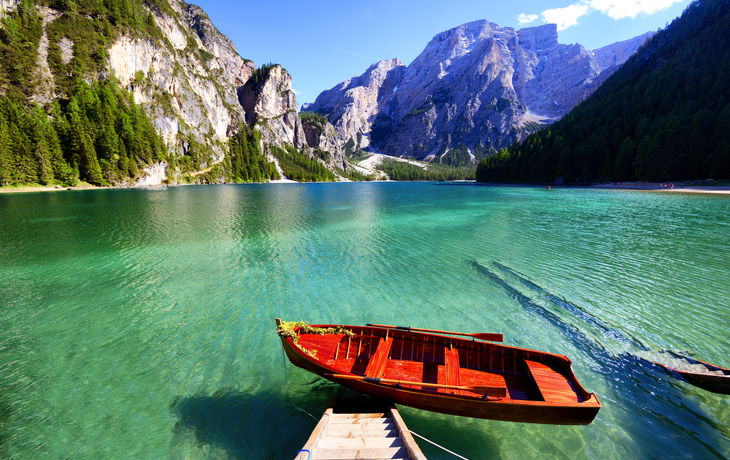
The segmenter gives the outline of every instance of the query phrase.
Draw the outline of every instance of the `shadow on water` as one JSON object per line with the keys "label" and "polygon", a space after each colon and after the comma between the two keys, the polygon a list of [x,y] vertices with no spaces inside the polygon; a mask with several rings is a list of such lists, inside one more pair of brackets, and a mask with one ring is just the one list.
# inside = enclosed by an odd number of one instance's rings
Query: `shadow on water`
{"label": "shadow on water", "polygon": [[237,391],[223,388],[213,393],[178,397],[171,403],[170,412],[177,421],[173,429],[171,443],[171,458],[187,458],[201,456],[215,458],[242,459],[293,458],[297,450],[301,448],[324,411],[332,394],[334,384],[308,375],[309,381],[298,381],[278,389]]}
{"label": "shadow on water", "polygon": [[497,262],[493,262],[494,266],[503,272],[510,275],[516,279],[522,284],[536,292],[543,298],[549,302],[581,319],[587,323],[593,326],[605,336],[625,345],[631,346],[643,351],[649,351],[649,348],[639,340],[633,337],[627,337],[627,334],[610,327],[606,325],[601,321],[582,307],[571,302],[562,297],[547,290],[528,279],[526,276],[516,271]]}
{"label": "shadow on water", "polygon": [[[470,264],[492,284],[501,289],[524,309],[540,316],[550,323],[579,348],[589,355],[599,368],[594,367],[602,376],[614,399],[602,399],[604,406],[612,401],[621,401],[623,410],[633,415],[633,419],[621,427],[632,437],[638,449],[644,449],[646,458],[657,456],[659,446],[671,451],[681,437],[688,437],[702,448],[701,452],[717,458],[726,458],[712,445],[716,439],[707,439],[707,428],[726,441],[727,428],[708,417],[702,407],[682,396],[688,394],[672,380],[667,386],[666,374],[650,361],[629,352],[623,352],[617,355],[582,331],[576,325],[552,312],[521,292],[487,267],[472,259]],[[642,350],[647,350],[640,341],[625,337],[620,331],[610,328],[582,308],[567,301],[519,275],[514,271],[501,265],[495,264],[500,269],[519,279],[522,284],[539,293],[565,311],[573,314],[613,339],[623,343],[635,345]],[[659,438],[649,446],[644,440],[647,423],[660,423],[667,428],[666,447]]]}

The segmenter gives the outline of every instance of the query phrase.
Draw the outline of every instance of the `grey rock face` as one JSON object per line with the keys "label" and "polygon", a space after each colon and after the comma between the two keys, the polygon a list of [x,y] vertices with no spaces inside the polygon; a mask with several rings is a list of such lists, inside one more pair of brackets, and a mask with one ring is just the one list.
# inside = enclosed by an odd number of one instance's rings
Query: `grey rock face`
{"label": "grey rock face", "polygon": [[405,68],[399,59],[391,59],[378,62],[372,65],[362,76],[358,76],[343,82],[330,90],[322,92],[313,104],[306,104],[302,107],[302,111],[313,111],[326,114],[334,126],[343,145],[351,138],[356,138],[359,131],[364,136],[360,147],[367,147],[370,142],[371,132],[379,112],[387,104],[403,75]]}
{"label": "grey rock face", "polygon": [[[200,7],[193,5],[187,5],[184,13],[189,26],[195,31],[207,50],[219,60],[219,62],[213,62],[214,69],[221,68],[226,80],[237,87],[243,86],[253,73],[255,71],[255,67],[252,62],[242,59],[238,53],[234,44],[224,35],[219,32],[212,23],[206,13]],[[220,67],[215,67],[216,64],[223,64]]]}
{"label": "grey rock face", "polygon": [[343,147],[338,133],[332,124],[328,122],[322,124],[314,120],[302,120],[302,126],[306,139],[307,144],[313,149],[319,150],[324,156],[324,161],[345,171],[349,171],[349,164],[346,160]]}
{"label": "grey rock face", "polygon": [[264,142],[271,144],[278,144],[285,143],[300,148],[306,144],[306,140],[298,114],[296,97],[291,88],[291,76],[279,64],[270,67],[262,68],[254,77],[249,79],[246,84],[238,88],[238,99],[246,114],[246,121],[250,124],[256,123],[256,128],[261,131]]}
{"label": "grey rock face", "polygon": [[481,20],[469,23],[436,35],[417,58],[405,69],[398,60],[382,61],[373,65],[363,76],[350,79],[321,94],[314,103],[305,105],[304,109],[327,115],[344,142],[359,132],[377,151],[396,156],[409,156],[450,164],[461,164],[478,159],[522,139],[543,124],[557,120],[590,94],[643,43],[642,37],[597,50],[598,57],[580,45],[562,45],[558,43],[557,26],[553,24],[517,30]]}
{"label": "grey rock face", "polygon": [[643,44],[654,35],[654,32],[648,32],[637,37],[624,41],[615,43],[592,51],[593,55],[601,69],[604,70],[614,67],[618,67],[623,63]]}
{"label": "grey rock face", "polygon": [[238,102],[235,85],[243,85],[255,69],[253,64],[242,59],[229,39],[217,31],[203,11],[198,7],[171,0],[170,4],[175,14],[169,16],[155,9],[151,10],[157,26],[168,40],[163,43],[123,35],[109,48],[109,67],[121,84],[134,93],[135,101],[144,107],[172,153],[186,154],[192,139],[211,153],[203,166],[221,161],[225,154],[225,145],[229,134],[235,131],[245,115]]}

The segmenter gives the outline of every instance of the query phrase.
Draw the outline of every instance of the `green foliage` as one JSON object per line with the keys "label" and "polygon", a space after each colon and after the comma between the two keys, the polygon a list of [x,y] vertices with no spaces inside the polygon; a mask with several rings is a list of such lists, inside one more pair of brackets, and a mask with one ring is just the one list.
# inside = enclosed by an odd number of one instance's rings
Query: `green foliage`
{"label": "green foliage", "polygon": [[52,106],[48,115],[38,105],[25,106],[21,100],[7,97],[0,98],[0,184],[5,185],[36,184],[75,186],[79,179],[95,185],[115,184],[139,174],[139,166],[166,159],[166,148],[142,109],[135,105],[132,95],[120,89],[113,77],[90,85],[82,81],[76,82],[64,109],[58,102]]}
{"label": "green foliage", "polygon": [[24,98],[32,94],[35,89],[33,73],[37,58],[37,52],[42,32],[42,21],[36,11],[32,0],[22,0],[14,13],[3,18],[0,25],[0,62],[1,66],[0,81],[0,86],[7,87],[7,94],[14,94],[18,97]]}
{"label": "green foliage", "polygon": [[351,136],[348,141],[346,143],[344,147],[344,151],[346,156],[348,157],[352,155],[355,151],[355,146],[356,146],[355,142]]}
{"label": "green foliage", "polygon": [[705,0],[689,5],[683,15],[653,37],[587,100],[580,104],[562,120],[489,158],[481,161],[477,171],[477,181],[553,182],[559,176],[570,182],[585,182],[606,180],[627,181],[646,180],[657,181],[730,177],[730,95],[727,91],[730,83],[730,2],[718,0]]}
{"label": "green foliage", "polygon": [[380,164],[379,168],[387,174],[391,180],[400,181],[434,181],[457,180],[474,180],[474,169],[464,168],[456,168],[447,166],[433,165],[428,165],[426,169],[412,164],[394,160],[387,159]]}
{"label": "green foliage", "polygon": [[408,117],[411,116],[415,116],[428,112],[432,107],[433,109],[434,105],[433,101],[429,100],[428,100],[424,102],[418,108],[413,110],[409,112],[404,116]]}
{"label": "green foliage", "polygon": [[276,180],[281,178],[274,164],[267,161],[261,150],[260,144],[260,133],[243,124],[239,129],[238,133],[229,139],[229,154],[226,159],[227,165],[228,177],[234,182],[259,182],[271,180]]}
{"label": "green foliage", "polygon": [[348,172],[340,171],[342,176],[349,179],[353,181],[372,181],[376,178],[372,175],[367,175],[359,172],[353,169]]}
{"label": "green foliage", "polygon": [[446,165],[459,168],[472,167],[472,160],[469,151],[468,147],[463,143],[453,148],[442,158],[441,162]]}
{"label": "green foliage", "polygon": [[320,114],[315,112],[307,111],[299,112],[299,116],[303,124],[305,124],[312,127],[318,135],[324,132],[326,127],[329,122],[326,116]]}
{"label": "green foliage", "polygon": [[257,68],[249,79],[246,84],[248,85],[250,81],[251,85],[256,85],[263,84],[267,80],[271,70],[274,67],[279,64],[268,63],[263,65],[258,69]]}
{"label": "green foliage", "polygon": [[[145,37],[160,42],[164,37],[147,8],[172,14],[171,8],[165,0],[21,0],[16,11],[3,18],[0,30],[0,85],[7,88],[7,93],[16,93],[26,100],[35,90],[35,73],[39,44],[43,31],[42,21],[35,8],[47,5],[62,12],[61,16],[46,25],[48,39],[48,60],[58,91],[67,94],[72,90],[72,86],[78,78],[92,79],[107,70],[108,60],[107,47],[123,33],[137,37]],[[62,38],[73,44],[73,56],[69,63],[64,62],[59,44]]]}
{"label": "green foliage", "polygon": [[335,181],[335,177],[333,173],[325,167],[323,163],[303,153],[299,152],[292,146],[287,146],[283,149],[272,144],[271,152],[277,159],[284,174],[289,179],[301,182],[328,182]]}

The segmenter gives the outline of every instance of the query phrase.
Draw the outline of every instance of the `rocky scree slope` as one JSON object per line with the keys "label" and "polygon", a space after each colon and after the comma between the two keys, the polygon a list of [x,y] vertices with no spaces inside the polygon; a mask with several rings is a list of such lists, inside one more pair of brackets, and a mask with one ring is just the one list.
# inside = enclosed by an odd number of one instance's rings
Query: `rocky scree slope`
{"label": "rocky scree slope", "polygon": [[592,51],[586,50],[582,45],[559,45],[556,24],[516,30],[483,20],[469,23],[436,35],[419,56],[407,68],[397,59],[382,61],[371,66],[362,76],[352,78],[320,94],[314,103],[306,104],[302,109],[326,115],[335,127],[342,143],[361,135],[360,145],[393,156],[406,156],[453,165],[464,166],[522,139],[545,124],[559,119],[589,95],[652,34],[648,34]]}

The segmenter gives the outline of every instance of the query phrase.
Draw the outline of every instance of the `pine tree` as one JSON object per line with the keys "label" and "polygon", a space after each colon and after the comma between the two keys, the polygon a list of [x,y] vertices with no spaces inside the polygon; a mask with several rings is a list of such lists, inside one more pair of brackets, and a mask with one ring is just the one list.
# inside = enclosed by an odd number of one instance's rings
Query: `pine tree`
{"label": "pine tree", "polygon": [[12,159],[10,147],[10,138],[8,130],[8,126],[4,116],[0,112],[0,186],[9,184],[11,180],[10,172],[12,167]]}

